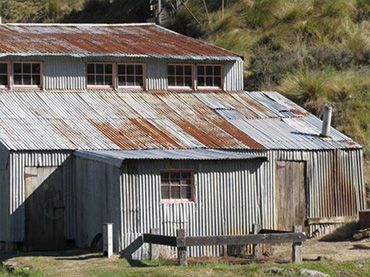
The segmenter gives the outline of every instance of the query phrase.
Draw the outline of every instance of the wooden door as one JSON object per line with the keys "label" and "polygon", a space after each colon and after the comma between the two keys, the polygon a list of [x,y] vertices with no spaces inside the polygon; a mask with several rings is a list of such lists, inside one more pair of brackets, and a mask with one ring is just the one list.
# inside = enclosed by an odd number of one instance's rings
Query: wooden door
{"label": "wooden door", "polygon": [[26,218],[25,239],[26,248],[28,251],[43,250],[59,250],[64,248],[65,239],[64,238],[64,211],[63,188],[63,176],[61,167],[25,167],[25,192],[26,196],[25,207]]}
{"label": "wooden door", "polygon": [[307,210],[306,199],[306,166],[305,162],[295,161],[276,161],[276,186],[275,193],[277,224],[277,230],[292,230],[293,225],[301,225],[304,230],[305,228],[306,214]]}

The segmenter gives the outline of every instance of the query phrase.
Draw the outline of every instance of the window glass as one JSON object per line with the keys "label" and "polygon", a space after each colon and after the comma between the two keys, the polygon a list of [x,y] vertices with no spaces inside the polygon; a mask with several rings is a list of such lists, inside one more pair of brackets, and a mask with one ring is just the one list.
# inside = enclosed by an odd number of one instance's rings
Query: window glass
{"label": "window glass", "polygon": [[0,63],[0,86],[7,86],[8,84],[8,64],[6,63]]}
{"label": "window glass", "polygon": [[222,84],[221,79],[222,81],[221,74],[221,66],[219,65],[198,65],[197,68],[197,83],[199,87],[214,87],[221,88]]}
{"label": "window glass", "polygon": [[117,71],[118,79],[118,85],[120,86],[137,87],[143,87],[144,85],[144,74],[143,65],[141,64],[119,64],[118,67],[118,73]]}
{"label": "window glass", "polygon": [[175,171],[161,171],[161,198],[168,200],[192,200],[194,186],[192,182],[192,173],[189,171],[173,170]]}
{"label": "window glass", "polygon": [[113,86],[113,65],[109,63],[90,63],[88,64],[87,65],[87,85],[98,86]]}
{"label": "window glass", "polygon": [[192,66],[190,65],[176,65],[170,64],[172,65],[168,65],[168,86],[187,87],[193,87],[192,83],[193,78],[192,73]]}
{"label": "window glass", "polygon": [[41,84],[41,64],[39,63],[25,62],[17,62],[13,64],[13,73],[14,85],[27,86],[40,86]]}

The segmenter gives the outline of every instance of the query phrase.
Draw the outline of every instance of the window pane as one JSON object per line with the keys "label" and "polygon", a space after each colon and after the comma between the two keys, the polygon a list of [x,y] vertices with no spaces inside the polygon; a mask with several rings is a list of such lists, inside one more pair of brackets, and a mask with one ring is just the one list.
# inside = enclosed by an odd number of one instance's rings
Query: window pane
{"label": "window pane", "polygon": [[134,76],[127,76],[127,86],[134,86]]}
{"label": "window pane", "polygon": [[32,85],[36,85],[39,86],[41,84],[40,79],[40,75],[32,75]]}
{"label": "window pane", "polygon": [[87,67],[87,72],[88,74],[92,74],[96,71],[95,70],[94,64],[88,64]]}
{"label": "window pane", "polygon": [[179,76],[181,77],[176,77],[176,85],[179,86],[184,86],[183,77],[184,76]]}
{"label": "window pane", "polygon": [[32,66],[32,73],[35,74],[40,74],[41,70],[40,69],[40,64],[38,63],[33,63]]}
{"label": "window pane", "polygon": [[30,72],[31,74],[31,64],[28,63],[24,63],[23,66],[23,73],[29,74]]}
{"label": "window pane", "polygon": [[198,66],[197,69],[197,74],[200,75],[204,75],[204,66]]}
{"label": "window pane", "polygon": [[172,186],[171,188],[170,195],[171,193],[171,198],[176,199],[181,199],[180,190],[180,186]]}
{"label": "window pane", "polygon": [[14,69],[14,73],[18,73],[21,74],[22,72],[22,64],[20,63],[14,63],[13,67]]}
{"label": "window pane", "polygon": [[139,86],[143,86],[143,78],[141,76],[137,76],[135,82],[137,83],[134,85]]}
{"label": "window pane", "polygon": [[204,86],[205,85],[204,81],[204,77],[199,77],[197,78],[198,84],[198,86]]}
{"label": "window pane", "polygon": [[132,75],[134,74],[134,65],[127,65],[127,74]]}
{"label": "window pane", "polygon": [[178,65],[180,66],[176,66],[176,75],[183,75],[184,73],[184,69],[182,65]]}
{"label": "window pane", "polygon": [[7,75],[0,75],[0,85],[5,86],[9,85],[8,84],[8,80]]}
{"label": "window pane", "polygon": [[0,74],[7,74],[7,64],[3,63],[0,63]]}
{"label": "window pane", "polygon": [[17,85],[22,85],[22,80],[21,75],[14,75],[14,84]]}
{"label": "window pane", "polygon": [[175,73],[175,66],[173,65],[169,65],[168,68],[168,75],[174,75]]}
{"label": "window pane", "polygon": [[87,84],[90,85],[95,85],[95,79],[94,75],[88,75],[87,78]]}
{"label": "window pane", "polygon": [[125,86],[126,84],[126,77],[124,76],[119,76],[118,79],[118,85],[121,86]]}
{"label": "window pane", "polygon": [[191,87],[192,85],[192,77],[185,77],[185,86]]}
{"label": "window pane", "polygon": [[184,199],[190,199],[192,198],[191,191],[191,187],[189,186],[182,186],[181,189],[181,198]]}
{"label": "window pane", "polygon": [[215,66],[214,69],[214,75],[216,76],[220,76],[221,74],[221,67],[219,66]]}
{"label": "window pane", "polygon": [[127,74],[126,73],[126,66],[122,64],[118,65],[118,74],[123,75]]}
{"label": "window pane", "polygon": [[96,85],[104,85],[104,75],[96,75]]}
{"label": "window pane", "polygon": [[214,85],[218,87],[221,87],[221,78],[219,77],[215,77],[214,80]]}
{"label": "window pane", "polygon": [[161,186],[161,195],[162,199],[169,199],[170,197],[170,187],[168,186]]}
{"label": "window pane", "polygon": [[135,65],[135,71],[136,75],[142,75],[143,73],[143,66],[141,65]]}
{"label": "window pane", "polygon": [[206,75],[213,75],[213,66],[206,66]]}
{"label": "window pane", "polygon": [[105,78],[105,85],[107,85],[111,86],[112,84],[112,76],[110,75],[106,75]]}
{"label": "window pane", "polygon": [[104,72],[104,65],[102,64],[96,64],[96,73],[99,74],[103,74]]}
{"label": "window pane", "polygon": [[185,66],[185,75],[189,75],[187,76],[192,75],[192,67],[190,66]]}
{"label": "window pane", "polygon": [[169,183],[169,172],[161,172],[161,182],[164,183]]}
{"label": "window pane", "polygon": [[206,77],[206,86],[213,86],[213,78],[211,77]]}
{"label": "window pane", "polygon": [[31,85],[31,75],[29,74],[24,74],[23,77],[23,85]]}
{"label": "window pane", "polygon": [[168,85],[171,86],[175,86],[175,78],[176,77],[170,76],[168,78]]}
{"label": "window pane", "polygon": [[181,172],[181,178],[186,180],[190,180],[190,172]]}
{"label": "window pane", "polygon": [[105,74],[111,74],[112,72],[112,64],[106,64],[105,67]]}

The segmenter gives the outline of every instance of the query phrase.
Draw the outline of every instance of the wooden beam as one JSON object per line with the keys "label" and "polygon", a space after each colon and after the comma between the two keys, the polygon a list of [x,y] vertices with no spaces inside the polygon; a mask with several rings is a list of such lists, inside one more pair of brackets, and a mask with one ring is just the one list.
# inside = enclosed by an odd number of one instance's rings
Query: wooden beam
{"label": "wooden beam", "polygon": [[358,217],[354,216],[341,216],[337,217],[329,217],[315,218],[311,218],[307,219],[309,225],[318,224],[337,224],[353,222],[358,220]]}
{"label": "wooden beam", "polygon": [[144,234],[143,237],[144,242],[147,243],[164,245],[171,246],[177,246],[177,241],[176,237],[172,236],[168,236],[152,234]]}
{"label": "wooden beam", "polygon": [[[149,246],[150,250],[150,260],[157,260],[159,259],[160,249],[160,245],[152,243],[151,242]],[[150,231],[151,234],[154,235],[159,235],[160,230],[158,229],[160,228],[152,228]]]}
{"label": "wooden beam", "polygon": [[185,231],[184,229],[181,229],[177,230],[177,238],[178,244],[182,245],[177,247],[178,262],[178,265],[185,266],[187,265],[187,249],[185,245],[184,246],[185,236]]}
{"label": "wooden beam", "polygon": [[[294,241],[292,245],[292,261],[295,263],[301,263],[302,261],[302,253],[301,255],[302,249],[302,242],[298,242]],[[302,231],[302,226],[294,226],[293,229],[294,232],[297,233],[301,233]]]}
{"label": "wooden beam", "polygon": [[[262,251],[261,246],[257,244],[253,244],[253,255],[255,259],[260,259],[262,256]],[[261,225],[257,224],[253,224],[253,234],[257,234],[259,233],[261,229]]]}
{"label": "wooden beam", "polygon": [[269,244],[290,243],[294,241],[299,242],[303,242],[306,238],[303,233],[279,233],[275,234],[258,234],[254,235],[222,236],[209,236],[189,237],[185,237],[185,246],[194,246],[217,245],[240,245],[257,244],[261,244],[265,243]]}

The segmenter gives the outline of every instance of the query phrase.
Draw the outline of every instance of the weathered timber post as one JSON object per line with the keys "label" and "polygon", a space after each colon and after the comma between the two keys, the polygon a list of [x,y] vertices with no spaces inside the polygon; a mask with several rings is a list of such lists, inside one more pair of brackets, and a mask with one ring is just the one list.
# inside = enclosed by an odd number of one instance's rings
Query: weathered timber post
{"label": "weathered timber post", "polygon": [[[150,252],[150,259],[153,260],[157,260],[159,259],[160,245],[155,244],[151,243],[149,244]],[[152,228],[151,230],[150,228],[150,233],[155,235],[159,235],[159,228]]]}
{"label": "weathered timber post", "polygon": [[178,229],[177,232],[176,237],[177,235],[177,247],[178,265],[185,266],[187,265],[187,251],[185,241],[185,230],[183,229]]}
{"label": "weathered timber post", "polygon": [[[292,261],[295,263],[301,263],[302,261],[302,242],[293,242],[292,247]],[[302,231],[302,226],[298,225],[293,227],[293,231],[296,233],[301,233]]]}
{"label": "weathered timber post", "polygon": [[105,257],[111,258],[113,254],[113,223],[105,223],[103,226],[103,253]]}
{"label": "weathered timber post", "polygon": [[[261,245],[255,244],[253,244],[253,254],[254,258],[258,259],[262,257],[262,252]],[[259,224],[253,224],[253,230],[252,228],[253,234],[257,234],[259,233],[261,229],[261,225]]]}

